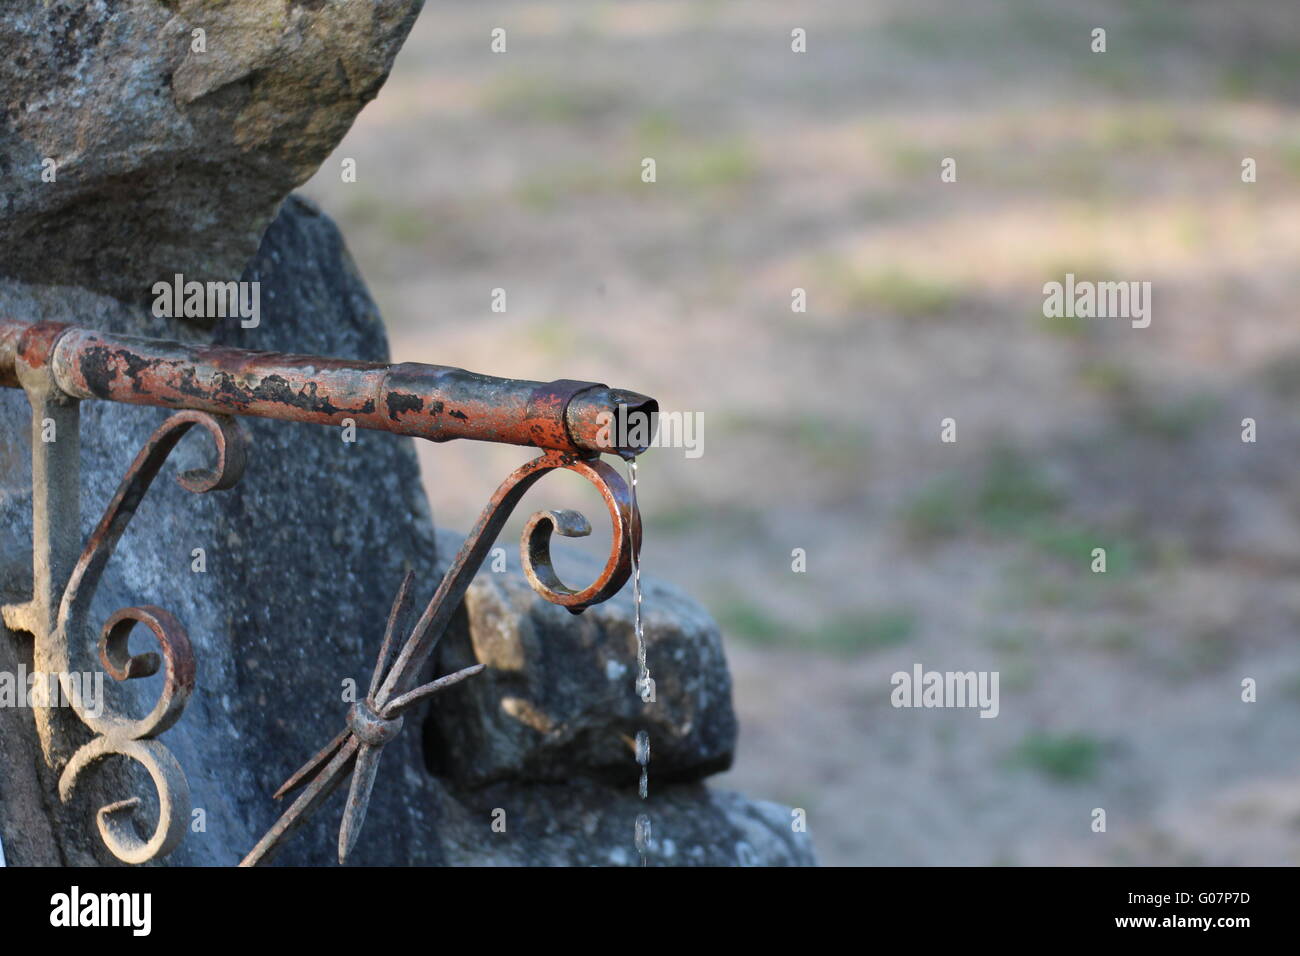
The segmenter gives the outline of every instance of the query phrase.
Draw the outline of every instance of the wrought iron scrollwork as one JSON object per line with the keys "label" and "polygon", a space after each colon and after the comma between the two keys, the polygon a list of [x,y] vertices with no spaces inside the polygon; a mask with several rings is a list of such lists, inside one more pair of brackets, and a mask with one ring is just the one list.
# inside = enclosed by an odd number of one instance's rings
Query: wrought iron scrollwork
{"label": "wrought iron scrollwork", "polygon": [[[189,791],[183,770],[157,737],[178,720],[195,685],[195,660],[185,629],[169,613],[148,604],[115,612],[99,632],[98,649],[103,669],[119,682],[162,673],[163,690],[150,713],[142,718],[90,712],[71,677],[72,656],[85,657],[90,649],[89,609],[104,568],[163,463],[186,431],[199,424],[216,444],[216,466],[180,475],[182,485],[198,494],[234,486],[244,469],[247,443],[231,414],[331,426],[341,424],[438,441],[465,439],[537,447],[543,454],[517,469],[496,490],[418,621],[409,627],[410,577],[398,592],[368,694],[348,715],[346,728],[275,794],[303,791],[243,862],[260,863],[343,779],[353,778],[338,847],[344,860],[362,827],[381,750],[400,730],[403,712],[420,700],[482,670],[480,665],[416,686],[423,668],[515,505],[538,479],[557,468],[575,471],[600,490],[614,527],[609,558],[595,581],[578,590],[561,582],[550,558],[551,537],[589,535],[591,525],[576,511],[541,511],[530,517],[521,540],[522,563],[531,585],[542,597],[575,613],[611,597],[628,579],[641,535],[636,505],[621,477],[598,457],[605,453],[636,456],[648,445],[623,426],[636,417],[657,415],[658,404],[647,396],[598,383],[562,379],[547,383],[491,377],[448,366],[379,363],[183,344],[0,316],[0,387],[23,388],[32,410],[33,575],[30,599],[0,608],[6,626],[32,635],[36,669],[56,673],[78,719],[96,735],[77,749],[80,734],[51,707],[36,708],[35,728],[47,763],[60,772],[59,795],[69,800],[88,766],[115,754],[135,761],[149,771],[158,795],[159,817],[148,840],[137,836],[131,816],[144,802],[135,796],[101,807],[96,817],[104,842],[119,859],[139,864],[174,849],[188,823]],[[78,506],[80,484],[79,405],[91,398],[177,410],[150,438],[132,464],[89,541],[81,545]],[[159,651],[131,655],[128,640],[138,624],[151,631]]]}
{"label": "wrought iron scrollwork", "polygon": [[[150,714],[138,719],[87,706],[72,678],[73,654],[89,645],[88,613],[101,576],[119,541],[164,462],[184,434],[198,424],[212,436],[218,454],[214,469],[185,472],[177,478],[188,491],[202,493],[232,487],[242,475],[246,459],[246,441],[236,420],[190,410],[174,413],[152,434],[127,471],[104,515],[84,546],[63,592],[53,644],[60,683],[78,718],[97,735],[74,753],[60,775],[59,792],[65,802],[71,799],[83,771],[100,760],[116,755],[136,761],[149,772],[158,796],[159,818],[149,839],[141,841],[129,817],[142,802],[137,796],[109,804],[97,811],[98,828],[105,844],[116,857],[128,863],[141,863],[170,852],[180,841],[189,822],[190,798],[187,777],[170,751],[155,738],[177,722],[195,686],[196,664],[187,632],[173,614],[152,605],[121,608],[105,622],[97,642],[98,657],[105,671],[116,681],[144,678],[163,670],[163,688]],[[161,653],[129,654],[129,636],[138,623],[151,631]]]}
{"label": "wrought iron scrollwork", "polygon": [[569,510],[539,511],[532,515],[524,528],[521,539],[521,560],[529,582],[536,592],[548,601],[565,607],[575,613],[612,597],[626,582],[632,570],[633,544],[639,549],[641,535],[639,514],[631,502],[628,489],[622,477],[604,461],[578,459],[558,466],[578,473],[594,485],[601,494],[610,514],[612,529],[611,549],[604,568],[595,581],[580,590],[575,590],[562,583],[554,569],[550,555],[551,532],[568,537],[582,537],[591,534],[591,525],[581,513]]}

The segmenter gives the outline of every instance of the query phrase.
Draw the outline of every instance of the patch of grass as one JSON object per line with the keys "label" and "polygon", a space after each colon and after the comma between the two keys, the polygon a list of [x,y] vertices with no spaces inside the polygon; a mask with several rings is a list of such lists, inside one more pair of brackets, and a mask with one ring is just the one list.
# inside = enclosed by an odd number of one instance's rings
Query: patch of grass
{"label": "patch of grass", "polygon": [[1294,352],[1277,357],[1267,363],[1261,370],[1261,376],[1264,387],[1277,396],[1283,398],[1293,398],[1300,397],[1300,352]]}
{"label": "patch of grass", "polygon": [[[1104,260],[1084,253],[1070,260],[1055,260],[1044,263],[1042,270],[1043,278],[1040,290],[1050,282],[1055,282],[1065,286],[1067,273],[1073,275],[1076,288],[1083,282],[1097,283],[1111,281],[1113,277],[1123,273]],[[1034,312],[1035,319],[1048,334],[1068,339],[1081,339],[1095,334],[1103,325],[1094,319],[1066,316],[1045,316],[1041,307]],[[1047,293],[1043,293],[1044,303]]]}
{"label": "patch of grass", "polygon": [[591,123],[603,120],[617,112],[625,105],[626,96],[608,86],[574,82],[561,76],[510,74],[498,78],[487,85],[481,103],[485,110],[508,120],[566,124]]}
{"label": "patch of grass", "polygon": [[515,186],[514,192],[519,201],[525,205],[540,211],[547,211],[554,208],[565,197],[611,192],[621,187],[621,182],[607,169],[595,166],[571,166],[554,168],[522,180]]}
{"label": "patch of grass", "polygon": [[1300,138],[1293,138],[1279,149],[1284,169],[1294,177],[1300,177]]}
{"label": "patch of grass", "polygon": [[576,349],[579,343],[578,333],[571,322],[563,316],[551,316],[529,324],[524,331],[524,335],[531,349],[544,355],[557,357],[570,354]]}
{"label": "patch of grass", "polygon": [[833,615],[807,628],[788,622],[752,601],[733,596],[712,605],[716,617],[725,633],[758,645],[843,655],[857,655],[903,644],[914,635],[917,623],[915,614],[908,609],[895,607],[856,610]]}
{"label": "patch of grass", "polygon": [[436,220],[416,207],[392,202],[374,193],[361,192],[352,195],[345,208],[343,219],[354,227],[374,229],[382,234],[384,238],[399,243],[420,243],[431,237],[435,231]]}
{"label": "patch of grass", "polygon": [[903,508],[900,516],[905,535],[909,541],[919,544],[931,544],[959,536],[966,524],[966,508],[955,480],[948,478],[942,478],[929,481]]}
{"label": "patch of grass", "polygon": [[887,608],[835,615],[804,636],[801,642],[812,648],[847,654],[864,653],[905,643],[914,635],[917,623],[915,614],[908,609]]}
{"label": "patch of grass", "polygon": [[[1126,94],[1135,92],[1139,89],[1143,72],[1139,63],[1132,59],[1125,59],[1119,53],[1110,50],[1108,45],[1108,52],[1101,54],[1089,54],[1086,58],[1078,59],[1081,72],[1091,84],[1101,86],[1114,93]],[[1108,43],[1113,39],[1108,35]]]}
{"label": "patch of grass", "polygon": [[[698,197],[707,194],[723,195],[749,182],[757,175],[758,164],[748,146],[739,142],[721,142],[695,148],[673,147],[670,159],[655,154],[663,152],[663,144],[645,144],[637,150],[656,160],[656,188],[672,190]],[[640,160],[621,168],[593,165],[570,165],[549,169],[521,180],[513,190],[520,203],[542,211],[550,210],[566,197],[582,195],[618,194],[641,196],[649,186],[641,180]]]}
{"label": "patch of grass", "polygon": [[902,214],[912,210],[912,206],[906,197],[895,191],[879,191],[869,190],[858,194],[848,201],[849,209],[859,217],[870,221],[894,220]]}
{"label": "patch of grass", "polygon": [[820,417],[800,417],[778,427],[782,434],[782,447],[788,448],[817,468],[840,470],[861,467],[870,442],[860,425],[836,422]]}
{"label": "patch of grass", "polygon": [[1062,505],[1061,496],[1046,480],[1039,469],[1014,450],[1003,448],[995,451],[985,472],[974,501],[975,515],[983,525],[994,531],[1020,531],[1033,522],[1040,521],[1057,513]]}
{"label": "patch of grass", "polygon": [[1202,251],[1215,237],[1218,224],[1195,209],[1182,209],[1174,217],[1178,241],[1186,251]]}
{"label": "patch of grass", "polygon": [[540,212],[547,212],[554,209],[559,203],[561,196],[561,190],[558,183],[553,179],[537,177],[532,177],[518,183],[514,189],[514,193],[519,202],[525,206]]}
{"label": "patch of grass", "polygon": [[947,23],[930,16],[908,16],[895,17],[884,24],[883,32],[889,37],[890,43],[906,47],[920,54],[932,55],[948,52],[953,46],[956,39],[955,32]]}
{"label": "patch of grass", "polygon": [[952,312],[959,299],[957,288],[952,284],[936,277],[920,275],[893,268],[863,272],[851,271],[843,274],[839,280],[846,303],[853,309],[887,311],[906,318],[929,318]]}
{"label": "patch of grass", "polygon": [[1054,59],[1083,56],[1087,48],[1071,44],[1072,37],[1081,35],[1086,43],[1089,21],[1072,12],[1050,8],[1034,0],[1004,0],[986,10],[969,10],[964,6],[952,6],[940,17],[927,10],[906,10],[889,18],[872,30],[887,40],[891,48],[899,47],[924,56],[928,60],[969,60],[984,64],[1024,58],[1025,51],[1046,49]]}
{"label": "patch of grass", "polygon": [[1041,311],[1035,312],[1035,317],[1041,324],[1041,328],[1049,334],[1062,339],[1075,340],[1086,338],[1091,332],[1089,321],[1075,316],[1057,315],[1044,316]]}
{"label": "patch of grass", "polygon": [[1255,97],[1260,91],[1258,75],[1238,64],[1230,64],[1221,71],[1218,81],[1219,91],[1227,98],[1233,100],[1245,100]]}
{"label": "patch of grass", "polygon": [[724,632],[756,643],[771,644],[789,632],[782,622],[765,609],[753,603],[739,599],[729,599],[716,605],[713,609],[715,616]]}
{"label": "patch of grass", "polygon": [[1272,97],[1285,98],[1293,97],[1300,88],[1300,66],[1296,49],[1289,47],[1272,51],[1256,51],[1249,60],[1243,60],[1226,67],[1220,75],[1218,85],[1225,97],[1240,100]]}
{"label": "patch of grass", "polygon": [[384,231],[393,241],[400,243],[419,243],[429,238],[432,232],[431,221],[416,208],[394,204],[385,208],[381,224]]}
{"label": "patch of grass", "polygon": [[1095,632],[1086,632],[1078,634],[1075,638],[1076,642],[1086,648],[1093,648],[1108,652],[1125,652],[1133,650],[1139,645],[1139,637],[1131,628],[1121,625],[1113,625]]}
{"label": "patch of grass", "polygon": [[1053,161],[1053,174],[1062,189],[1077,199],[1095,200],[1104,197],[1108,190],[1109,157],[1104,154],[1077,148],[1058,154]]}
{"label": "patch of grass", "polygon": [[1166,661],[1166,671],[1175,680],[1191,680],[1204,675],[1222,671],[1234,658],[1236,647],[1233,634],[1225,627],[1208,625],[1194,631],[1179,644],[1174,655]]}
{"label": "patch of grass", "polygon": [[[1115,597],[1114,577],[1124,577],[1151,559],[1146,551],[1116,528],[1075,519],[1065,512],[1065,496],[1023,453],[1005,446],[995,449],[974,486],[964,485],[950,475],[930,480],[899,509],[898,520],[907,542],[918,546],[932,546],[971,534],[985,534],[1027,545],[1031,550],[1012,570],[1013,589],[1022,600],[1035,605],[1057,606],[1094,593],[1105,585],[1105,594]],[[1093,549],[1106,550],[1106,574],[1092,574]]]}
{"label": "patch of grass", "polygon": [[647,527],[657,533],[674,534],[697,530],[700,525],[708,523],[712,517],[707,509],[696,503],[684,503],[673,507],[657,508],[642,516]]}
{"label": "patch of grass", "polygon": [[747,505],[730,502],[704,502],[681,500],[676,504],[656,508],[641,515],[648,534],[698,534],[702,528],[707,528],[716,540],[752,547],[768,530],[763,512]]}
{"label": "patch of grass", "polygon": [[909,177],[921,175],[932,170],[937,175],[942,157],[932,150],[927,150],[920,147],[908,145],[900,145],[894,147],[890,152],[890,163],[894,170],[901,175]]}
{"label": "patch of grass", "polygon": [[[749,146],[739,141],[730,141],[712,145],[688,152],[681,161],[676,173],[679,181],[691,190],[722,190],[745,184],[757,175],[758,163]],[[664,170],[662,166],[658,170],[662,183]]]}
{"label": "patch of grass", "polygon": [[1199,140],[1199,132],[1184,126],[1178,117],[1170,111],[1156,108],[1145,108],[1138,110],[1126,110],[1117,112],[1098,122],[1094,130],[1095,144],[1103,153],[1168,150],[1180,146],[1194,146]]}
{"label": "patch of grass", "polygon": [[1000,689],[1010,691],[1020,691],[1027,690],[1032,686],[1038,670],[1028,658],[1016,658],[1000,666]]}
{"label": "patch of grass", "polygon": [[983,637],[984,641],[992,648],[1005,653],[1018,655],[1028,652],[1034,642],[1034,636],[1032,632],[1023,628],[998,628],[986,633]]}
{"label": "patch of grass", "polygon": [[1092,779],[1097,775],[1105,747],[1103,742],[1094,736],[1080,732],[1057,734],[1042,732],[1032,732],[1025,737],[1012,753],[1012,763],[1038,772],[1057,782],[1073,783]]}
{"label": "patch of grass", "polygon": [[1217,413],[1220,403],[1216,397],[1206,394],[1195,394],[1174,401],[1155,403],[1139,400],[1126,405],[1121,411],[1121,415],[1130,427],[1143,434],[1173,442],[1186,441]]}
{"label": "patch of grass", "polygon": [[[1133,569],[1145,563],[1138,560],[1136,547],[1090,530],[1055,525],[1050,522],[1024,531],[1019,537],[1032,549],[1006,567],[1005,586],[1013,606],[1087,608],[1108,607],[1139,611],[1141,589],[1134,580]],[[1107,573],[1093,573],[1091,550],[1096,547],[1107,548]]]}
{"label": "patch of grass", "polygon": [[1087,571],[1091,574],[1092,552],[1095,548],[1103,548],[1106,553],[1106,574],[1125,574],[1131,571],[1136,562],[1136,547],[1126,542],[1117,540],[1109,533],[1093,526],[1066,522],[1048,522],[1028,528],[1026,537],[1043,553],[1068,565]]}
{"label": "patch of grass", "polygon": [[1007,572],[1007,591],[1016,606],[1025,607],[1059,608],[1075,603],[1083,590],[1080,577],[1066,577],[1058,572],[1045,569],[1037,562],[1022,563],[1017,561]]}
{"label": "patch of grass", "polygon": [[820,469],[837,470],[862,467],[870,445],[870,437],[860,421],[830,419],[824,416],[800,415],[784,418],[731,411],[718,416],[717,427],[719,433],[770,442]]}
{"label": "patch of grass", "polygon": [[1086,388],[1101,395],[1112,398],[1123,398],[1132,396],[1137,390],[1136,376],[1128,367],[1111,361],[1100,360],[1084,362],[1076,372],[1076,380]]}
{"label": "patch of grass", "polygon": [[681,137],[681,129],[677,121],[669,112],[662,110],[652,110],[644,114],[637,122],[635,129],[636,138],[643,148],[648,149],[679,141]]}

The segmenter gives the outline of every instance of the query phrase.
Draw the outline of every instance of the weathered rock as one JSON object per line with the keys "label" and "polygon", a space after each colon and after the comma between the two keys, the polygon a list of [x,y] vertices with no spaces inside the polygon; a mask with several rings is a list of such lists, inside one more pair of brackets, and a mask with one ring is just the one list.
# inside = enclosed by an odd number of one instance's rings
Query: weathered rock
{"label": "weathered rock", "polygon": [[[702,783],[652,787],[649,801],[642,801],[634,789],[618,788],[578,779],[562,787],[542,784],[499,784],[477,792],[458,792],[454,801],[445,802],[440,833],[444,857],[450,864],[473,865],[588,866],[639,866],[640,858],[635,841],[636,818],[643,813],[650,819],[651,839],[645,862],[652,866],[809,866],[817,863],[807,834],[793,832],[791,810],[776,804],[751,800],[734,792],[708,790]],[[492,829],[493,820],[504,823],[504,831]]]}
{"label": "weathered rock", "polygon": [[[253,447],[243,480],[232,490],[197,497],[181,489],[170,476],[208,461],[205,435],[187,436],[157,480],[105,572],[90,619],[98,624],[119,607],[156,602],[186,625],[198,662],[197,688],[180,722],[161,737],[187,771],[195,807],[205,810],[205,831],[189,833],[167,864],[234,864],[282,811],[269,794],[344,724],[342,681],[350,677],[365,686],[391,599],[407,566],[417,570],[417,601],[426,602],[452,552],[438,550],[410,439],[365,431],[350,445],[332,428],[245,419]],[[539,598],[529,605],[515,583],[489,579],[478,586],[462,624],[502,625],[507,605],[522,613],[519,648],[542,674],[497,675],[437,717],[417,710],[384,752],[367,821],[353,858],[357,864],[534,863],[638,863],[632,836],[637,813],[650,814],[658,844],[651,863],[811,863],[807,836],[791,833],[789,811],[689,784],[668,784],[669,776],[694,777],[726,762],[735,734],[724,664],[712,625],[676,592],[647,583],[651,663],[667,721],[652,726],[651,799],[642,803],[634,788],[586,776],[623,777],[613,763],[632,754],[613,737],[636,722],[637,710],[610,703],[612,690],[631,692],[631,674],[606,680],[607,661],[634,661],[625,601],[559,631]],[[289,198],[243,278],[262,282],[261,325],[245,331],[235,319],[206,332],[84,290],[0,280],[0,311],[23,319],[62,318],[105,329],[235,346],[385,360],[388,346],[377,312],[334,227],[310,202]],[[104,802],[153,792],[140,768],[120,758],[91,769],[85,791],[61,808],[33,747],[6,740],[0,751],[0,828],[9,862],[112,862],[94,831],[94,812]],[[30,588],[30,454],[27,406],[20,391],[0,388],[0,600],[21,600]],[[165,411],[91,401],[82,404],[82,527],[88,534],[130,460]],[[518,693],[558,718],[583,720],[590,733],[577,739],[525,733],[490,711],[498,696]],[[334,860],[341,800],[338,796],[286,843],[282,863],[325,864]],[[156,678],[111,687],[119,706],[138,715],[153,704]],[[509,646],[484,632],[449,634],[441,665],[481,644],[492,655]],[[493,785],[447,755],[446,742],[461,740],[503,780]],[[30,657],[30,638],[0,630],[0,668]],[[30,738],[28,714],[0,713],[0,732]],[[522,781],[519,776],[555,777],[540,765],[551,758],[574,774],[560,784]],[[191,571],[195,547],[206,549],[206,572]],[[507,810],[506,833],[492,829],[494,808]],[[35,774],[42,780],[43,794],[16,782]],[[553,681],[569,661],[581,679]],[[429,771],[421,727],[440,773]],[[50,821],[15,838],[12,828]],[[461,723],[487,720],[485,732]],[[580,700],[589,689],[604,702]]]}
{"label": "weathered rock", "polygon": [[[370,0],[364,3],[312,3],[295,0],[180,0],[171,4],[150,0],[26,1],[0,7],[0,87],[6,116],[0,128],[0,274],[33,282],[82,286],[137,303],[147,300],[151,285],[178,272],[198,281],[238,279],[285,195],[309,177],[342,137],[363,105],[376,96],[423,0]],[[202,30],[204,52],[198,49],[196,30]]]}
{"label": "weathered rock", "polygon": [[[631,588],[578,616],[538,599],[519,569],[478,575],[465,598],[468,625],[447,636],[439,650],[439,671],[450,672],[478,661],[489,665],[486,673],[435,698],[427,754],[431,764],[460,783],[475,786],[506,779],[564,781],[582,775],[630,786],[639,778],[634,741],[639,730],[649,732],[653,777],[658,781],[696,780],[730,767],[738,731],[731,699],[731,683],[717,626],[700,606],[675,587],[647,578],[643,579],[644,630],[649,670],[655,683],[655,702],[645,704],[635,692],[637,661]],[[595,580],[601,568],[595,561],[575,562],[574,579]],[[456,535],[440,534],[439,551],[453,555],[460,543]]]}

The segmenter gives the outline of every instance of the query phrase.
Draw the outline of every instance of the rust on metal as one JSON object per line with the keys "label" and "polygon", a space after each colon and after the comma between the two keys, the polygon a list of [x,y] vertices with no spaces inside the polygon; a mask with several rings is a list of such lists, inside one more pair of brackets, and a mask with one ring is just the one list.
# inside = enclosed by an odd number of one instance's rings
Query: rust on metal
{"label": "rust on metal", "polygon": [[41,322],[25,327],[20,327],[14,340],[15,344],[14,353],[15,365],[20,362],[33,369],[40,369],[49,366],[55,343],[69,327],[65,323]]}
{"label": "rust on metal", "polygon": [[196,347],[168,341],[113,334],[53,323],[28,324],[0,318],[0,384],[17,386],[14,364],[19,354],[33,367],[48,365],[59,388],[70,397],[338,426],[350,420],[357,427],[441,441],[464,439],[514,444],[590,455],[603,452],[636,454],[646,449],[620,445],[616,439],[630,431],[617,425],[631,415],[656,415],[657,403],[643,395],[593,382],[563,380],[547,383],[485,376],[454,367],[410,363],[388,364],[217,347]]}
{"label": "rust on metal", "polygon": [[0,319],[0,386],[17,388],[22,386],[17,377],[16,362],[18,340],[26,328],[25,324]]}
{"label": "rust on metal", "polygon": [[[96,736],[76,750],[59,775],[59,795],[69,801],[87,767],[115,754],[133,760],[148,770],[157,793],[158,817],[150,838],[141,840],[133,813],[143,802],[136,796],[100,807],[97,820],[102,839],[111,852],[126,863],[144,863],[177,847],[190,822],[189,785],[182,769],[169,749],[157,738],[179,720],[195,687],[197,666],[185,627],[168,611],[150,604],[123,608],[112,614],[102,627],[98,643],[99,660],[107,673],[117,681],[145,678],[162,671],[161,690],[150,714],[138,719],[107,709],[92,713],[74,694],[70,699],[78,717]],[[184,472],[178,479],[184,488],[199,493],[231,488],[239,479],[245,466],[245,441],[235,419],[186,409],[169,416],[150,436],[128,469],[96,528],[89,536],[63,588],[54,634],[35,635],[39,641],[54,642],[52,652],[61,675],[80,668],[83,639],[91,633],[89,618],[98,583],[121,538],[167,458],[183,436],[196,425],[207,431],[215,443],[217,460],[213,469]],[[23,362],[35,362],[57,337],[57,329],[36,327],[21,340]],[[160,651],[133,655],[129,649],[130,636],[138,624],[150,630]]]}
{"label": "rust on metal", "polygon": [[[620,475],[599,457],[604,451],[632,458],[646,449],[653,428],[627,426],[654,420],[659,406],[644,395],[592,382],[563,379],[548,383],[491,377],[447,366],[379,363],[211,347],[104,333],[65,324],[0,318],[0,386],[24,388],[32,409],[33,435],[51,415],[74,436],[58,443],[57,453],[33,439],[33,598],[2,609],[7,625],[34,634],[37,660],[60,672],[68,672],[73,650],[91,633],[88,620],[96,587],[113,550],[172,449],[194,424],[206,429],[216,446],[216,466],[179,475],[180,484],[195,493],[227,489],[240,480],[248,446],[234,415],[364,428],[439,441],[467,439],[538,447],[542,454],[518,468],[497,488],[417,621],[410,623],[412,575],[408,573],[395,598],[367,695],[348,712],[344,729],[281,786],[275,798],[302,791],[241,864],[261,864],[342,782],[351,778],[339,839],[339,862],[346,861],[364,822],[382,749],[401,731],[404,711],[485,669],[481,663],[422,684],[418,681],[479,568],[516,505],[539,479],[553,470],[572,470],[596,486],[611,516],[610,554],[596,581],[577,589],[560,581],[550,557],[552,535],[583,536],[592,530],[583,515],[567,510],[538,511],[526,523],[519,548],[529,584],[545,599],[575,614],[614,595],[630,577],[640,543],[640,520],[634,497]],[[97,815],[101,838],[118,859],[139,864],[171,851],[184,835],[190,795],[183,769],[157,737],[178,720],[196,681],[192,649],[182,624],[161,608],[148,605],[118,610],[101,629],[98,647],[102,667],[118,681],[163,674],[162,691],[151,713],[142,719],[91,713],[74,700],[75,716],[97,736],[61,762],[60,797],[68,801],[83,770],[107,756],[125,756],[148,769],[157,793],[158,819],[150,838],[140,839],[131,813],[142,804],[136,796],[108,804]],[[99,399],[174,410],[139,452],[96,528],[80,548],[77,521],[79,401]],[[127,641],[137,623],[151,630],[161,652],[131,655]],[[54,760],[68,741],[51,729],[41,739],[47,760]],[[625,444],[628,435],[645,436],[645,444]]]}

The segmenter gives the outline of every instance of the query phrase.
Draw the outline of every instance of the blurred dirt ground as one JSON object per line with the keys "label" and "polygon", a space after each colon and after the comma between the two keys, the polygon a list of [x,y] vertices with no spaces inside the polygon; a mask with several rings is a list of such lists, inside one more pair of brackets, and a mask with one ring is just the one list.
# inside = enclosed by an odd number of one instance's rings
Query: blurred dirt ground
{"label": "blurred dirt ground", "polygon": [[[735,680],[742,739],[735,769],[716,782],[806,809],[822,861],[835,864],[1300,863],[1300,327],[1293,307],[1300,288],[1300,7],[1292,0],[1260,3],[817,0],[813,2],[429,2],[385,87],[305,191],[338,220],[391,328],[395,356],[532,379],[589,378],[654,394],[666,409],[704,413],[703,456],[656,448],[641,460],[646,572],[687,586],[722,622]],[[420,449],[432,507],[439,523],[465,529],[521,451],[454,444]],[[1118,320],[1044,319],[1042,284],[1069,271],[1081,278],[1152,281],[1155,314],[1148,330]],[[892,709],[889,676],[917,662],[929,669],[1000,671],[1001,715]],[[522,509],[596,504],[565,474],[536,488]],[[958,420],[957,444],[939,443],[942,418]],[[507,53],[488,52],[492,28],[507,29]],[[942,158],[957,159],[957,183],[939,182]],[[1090,53],[1090,32],[1107,29],[1108,53]],[[808,53],[790,52],[792,28],[807,30]],[[358,182],[340,182],[342,158],[357,159]],[[640,182],[642,157],[656,158],[657,183]],[[1097,546],[1108,549],[1108,573],[1088,570]],[[1258,183],[1241,182],[1242,158],[1257,160]],[[791,312],[792,288],[807,289],[808,312]],[[791,549],[807,550],[807,573],[791,573]],[[1240,441],[1244,417],[1258,421],[1258,442]],[[1258,681],[1258,702],[1240,701],[1244,677]],[[502,538],[513,561],[522,514]],[[1090,832],[1095,807],[1107,809],[1107,833]],[[490,311],[492,289],[507,290],[507,312]]]}

